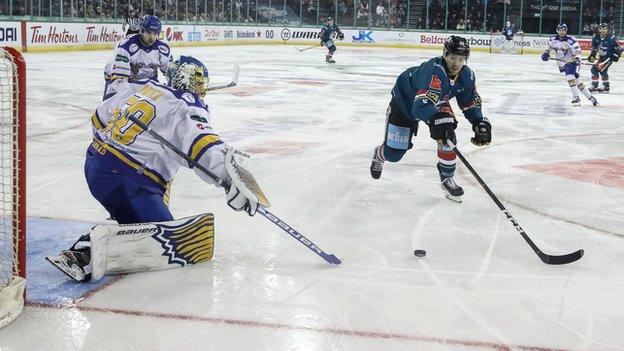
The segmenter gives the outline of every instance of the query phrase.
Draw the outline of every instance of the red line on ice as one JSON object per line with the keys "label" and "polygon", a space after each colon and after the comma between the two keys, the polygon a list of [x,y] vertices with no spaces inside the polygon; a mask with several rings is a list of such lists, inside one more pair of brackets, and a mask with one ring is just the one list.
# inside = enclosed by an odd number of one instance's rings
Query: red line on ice
{"label": "red line on ice", "polygon": [[459,346],[481,348],[502,351],[520,350],[527,351],[569,351],[571,350],[545,347],[518,345],[507,345],[491,342],[468,340],[444,338],[421,336],[392,333],[385,333],[369,331],[361,331],[349,329],[314,327],[280,323],[260,322],[256,321],[211,317],[207,317],[156,312],[109,308],[94,307],[81,305],[71,306],[58,306],[49,304],[28,302],[27,305],[37,307],[57,309],[70,308],[76,308],[81,311],[116,314],[121,315],[156,318],[223,324],[244,327],[261,328],[281,330],[295,330],[354,337],[358,337],[376,339],[388,339],[414,341],[436,344],[458,345]]}

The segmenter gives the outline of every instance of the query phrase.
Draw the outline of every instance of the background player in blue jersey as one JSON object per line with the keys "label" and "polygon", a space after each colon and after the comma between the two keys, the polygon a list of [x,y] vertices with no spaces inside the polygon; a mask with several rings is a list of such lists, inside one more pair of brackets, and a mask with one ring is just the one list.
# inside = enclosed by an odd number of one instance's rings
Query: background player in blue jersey
{"label": "background player in blue jersey", "polygon": [[320,35],[321,46],[324,46],[328,48],[328,53],[326,56],[326,62],[331,63],[335,63],[332,57],[336,50],[336,47],[333,41],[334,33],[336,33],[338,39],[342,41],[344,38],[344,33],[335,25],[332,17],[328,17],[321,30]]}
{"label": "background player in blue jersey", "polygon": [[501,50],[505,53],[511,53],[515,52],[515,44],[513,40],[514,39],[514,35],[518,32],[516,26],[514,25],[509,21],[507,21],[503,29],[501,34],[505,37],[505,41],[502,46]]}
{"label": "background player in blue jersey", "polygon": [[513,40],[514,36],[517,32],[517,28],[509,21],[507,21],[506,24],[503,29],[502,34],[503,35],[504,35],[507,41],[509,41]]}
{"label": "background player in blue jersey", "polygon": [[438,142],[438,160],[437,167],[441,182],[441,186],[447,198],[460,203],[463,190],[453,179],[456,166],[456,154],[446,141],[450,140],[456,144],[455,130],[458,123],[448,100],[455,98],[465,117],[471,124],[475,135],[471,140],[474,145],[482,146],[491,143],[491,124],[487,118],[483,117],[481,107],[481,99],[476,89],[474,72],[466,66],[470,53],[469,45],[466,39],[458,36],[451,36],[444,45],[443,55],[408,69],[399,75],[392,90],[392,97],[386,115],[386,125],[383,144],[375,147],[370,169],[371,175],[375,180],[380,178],[385,161],[398,162],[412,146],[411,139],[417,134],[420,121],[429,126],[430,137]]}
{"label": "background player in blue jersey", "polygon": [[541,60],[546,61],[550,60],[550,54],[551,50],[555,52],[555,57],[554,59],[557,63],[560,72],[564,74],[566,79],[569,84],[573,98],[571,102],[572,106],[581,106],[579,94],[582,93],[594,106],[598,106],[598,102],[581,80],[579,75],[581,58],[580,59],[581,49],[577,40],[572,36],[567,35],[568,28],[566,24],[559,24],[556,29],[557,35],[550,37],[548,44],[548,48],[542,53]]}
{"label": "background player in blue jersey", "polygon": [[114,58],[106,67],[105,72],[105,76],[106,84],[103,98],[104,100],[112,96],[117,92],[126,88],[128,83],[134,80],[147,79],[158,81],[159,71],[166,75],[170,60],[170,49],[168,45],[157,39],[163,27],[160,21],[156,16],[146,15],[140,19],[140,34],[131,35],[117,45]]}
{"label": "background player in blue jersey", "polygon": [[[588,58],[588,62],[595,63],[591,68],[592,80],[590,91],[606,92],[610,92],[610,86],[608,70],[612,63],[618,61],[622,52],[619,47],[618,42],[614,34],[609,33],[609,27],[607,23],[601,23],[598,28],[598,33],[595,34],[592,40],[592,45],[591,52]],[[599,88],[599,75],[602,80],[602,88]],[[599,60],[596,62],[597,55]]]}

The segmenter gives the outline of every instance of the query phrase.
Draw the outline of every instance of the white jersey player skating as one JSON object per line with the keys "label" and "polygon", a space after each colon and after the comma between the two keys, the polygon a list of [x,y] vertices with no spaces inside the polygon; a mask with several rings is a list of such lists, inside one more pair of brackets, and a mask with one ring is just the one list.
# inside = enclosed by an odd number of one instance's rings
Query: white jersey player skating
{"label": "white jersey player skating", "polygon": [[[120,225],[99,225],[83,236],[69,249],[47,259],[56,267],[76,281],[98,279],[106,273],[133,272],[177,267],[209,260],[212,256],[214,230],[212,213],[175,220],[164,198],[168,182],[174,177],[180,166],[194,169],[201,179],[210,184],[218,182],[199,168],[203,168],[219,179],[219,183],[225,188],[228,205],[235,210],[247,212],[252,217],[260,204],[268,208],[268,202],[244,165],[246,154],[226,145],[211,126],[209,108],[202,100],[208,88],[208,71],[201,62],[191,57],[182,56],[178,61],[173,62],[168,75],[168,86],[149,80],[139,80],[129,83],[128,87],[100,104],[92,117],[94,138],[87,150],[84,172],[90,192]],[[249,184],[256,186],[250,189]]]}
{"label": "white jersey player skating", "polygon": [[170,61],[170,49],[168,45],[158,39],[162,26],[160,20],[155,16],[148,15],[141,18],[139,25],[140,27],[140,34],[131,35],[127,37],[116,46],[113,60],[105,67],[105,76],[106,84],[103,98],[104,100],[112,96],[117,92],[126,88],[128,81],[147,79],[158,81],[159,75],[159,71],[166,75]]}
{"label": "white jersey player skating", "polygon": [[550,46],[544,52],[541,57],[543,61],[551,60],[550,55],[551,50],[555,52],[554,60],[556,60],[560,72],[564,74],[569,84],[572,94],[573,99],[571,102],[573,106],[581,106],[579,95],[581,93],[595,106],[599,105],[596,99],[591,93],[581,80],[579,75],[581,58],[580,59],[581,50],[580,45],[574,37],[567,35],[567,24],[561,24],[556,27],[557,35],[550,37],[548,45]]}

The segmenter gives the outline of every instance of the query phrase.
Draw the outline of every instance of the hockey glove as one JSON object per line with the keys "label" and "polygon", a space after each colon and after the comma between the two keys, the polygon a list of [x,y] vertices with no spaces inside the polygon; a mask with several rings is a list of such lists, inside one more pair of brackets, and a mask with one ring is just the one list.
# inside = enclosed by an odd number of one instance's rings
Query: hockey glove
{"label": "hockey glove", "polygon": [[338,39],[341,41],[344,40],[344,33],[340,32],[338,35]]}
{"label": "hockey glove", "polygon": [[457,121],[456,121],[449,103],[444,103],[432,117],[429,123],[431,138],[442,143],[442,144],[447,145],[447,140],[451,140],[456,145],[456,138],[454,130],[456,129],[457,125]]}
{"label": "hockey glove", "polygon": [[254,216],[260,204],[266,208],[270,207],[270,203],[264,194],[251,173],[249,166],[249,155],[233,148],[229,148],[225,157],[225,167],[228,177],[225,185],[226,197],[228,206],[237,211],[245,211],[250,216]]}
{"label": "hockey glove", "polygon": [[550,57],[550,56],[549,52],[545,52],[541,55],[541,59],[544,61],[548,61]]}
{"label": "hockey glove", "polygon": [[486,117],[482,117],[484,118],[479,122],[474,124],[472,128],[475,133],[475,137],[471,138],[471,142],[475,145],[480,146],[489,145],[491,141],[492,136],[491,135],[491,125],[489,121]]}
{"label": "hockey glove", "polygon": [[239,190],[236,185],[231,184],[229,188],[230,189],[226,188],[226,197],[228,206],[237,211],[243,211],[247,212],[249,216],[253,216],[257,212],[258,204],[256,200],[252,198],[247,198],[244,193]]}
{"label": "hockey glove", "polygon": [[616,62],[618,62],[620,57],[622,53],[620,50],[615,50],[611,56],[611,61]]}
{"label": "hockey glove", "polygon": [[594,53],[596,52],[592,53],[588,56],[587,61],[590,63],[594,63],[596,58],[596,53]]}

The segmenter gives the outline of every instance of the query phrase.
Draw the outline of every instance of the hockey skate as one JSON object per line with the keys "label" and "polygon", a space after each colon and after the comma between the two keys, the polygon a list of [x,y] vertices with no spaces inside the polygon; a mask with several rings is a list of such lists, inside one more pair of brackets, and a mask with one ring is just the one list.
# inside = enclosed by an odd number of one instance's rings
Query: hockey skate
{"label": "hockey skate", "polygon": [[610,91],[610,85],[608,84],[604,84],[602,89],[598,91],[601,93],[609,93]]}
{"label": "hockey skate", "polygon": [[329,63],[335,63],[335,60],[333,60],[332,55],[326,55],[326,62]]}
{"label": "hockey skate", "polygon": [[69,250],[63,251],[57,256],[47,256],[46,259],[53,265],[61,271],[77,282],[88,280],[90,280],[91,276],[90,268],[89,264],[90,260],[90,254],[87,248],[80,250]]}
{"label": "hockey skate", "polygon": [[581,106],[581,102],[579,97],[578,96],[571,101],[572,106],[577,107]]}
{"label": "hockey skate", "polygon": [[442,179],[441,187],[445,193],[445,197],[450,200],[458,203],[462,203],[462,197],[464,193],[463,188],[456,184],[452,177]]}
{"label": "hockey skate", "polygon": [[370,168],[370,172],[373,179],[379,179],[381,175],[383,169],[383,165],[384,161],[378,158],[378,150],[379,146],[377,146],[376,148],[375,146],[373,157]]}
{"label": "hockey skate", "polygon": [[599,88],[598,83],[594,83],[592,82],[591,86],[587,89],[591,92],[601,92],[602,90],[603,89]]}
{"label": "hockey skate", "polygon": [[594,106],[598,106],[598,102],[596,98],[594,96],[590,96],[589,101],[591,101],[593,105]]}

